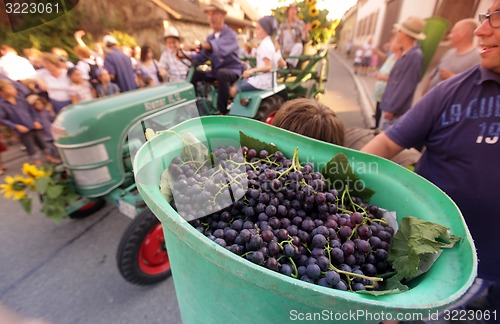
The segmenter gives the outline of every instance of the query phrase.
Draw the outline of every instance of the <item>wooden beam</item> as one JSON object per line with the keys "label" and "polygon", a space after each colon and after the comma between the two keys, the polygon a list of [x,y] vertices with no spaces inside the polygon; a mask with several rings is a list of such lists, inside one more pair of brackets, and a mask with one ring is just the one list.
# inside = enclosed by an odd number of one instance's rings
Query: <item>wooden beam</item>
{"label": "wooden beam", "polygon": [[164,10],[171,16],[176,19],[181,19],[182,17],[182,15],[171,8],[160,0],[150,0],[159,7]]}

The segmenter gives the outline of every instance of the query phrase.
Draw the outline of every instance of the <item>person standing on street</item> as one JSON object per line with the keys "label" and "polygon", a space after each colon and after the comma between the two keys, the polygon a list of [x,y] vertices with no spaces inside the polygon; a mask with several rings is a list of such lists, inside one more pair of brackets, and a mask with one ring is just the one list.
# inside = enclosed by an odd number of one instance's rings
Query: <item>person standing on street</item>
{"label": "person standing on street", "polygon": [[[479,259],[478,278],[474,284],[479,291],[486,292],[488,296],[488,304],[483,306],[493,311],[500,311],[500,271],[498,271],[498,248],[495,242],[497,231],[500,226],[500,204],[498,204],[498,186],[500,175],[498,164],[500,160],[500,0],[493,0],[486,14],[479,15],[480,26],[474,32],[479,39],[480,57],[480,65],[473,67],[457,76],[441,82],[429,91],[405,116],[386,131],[380,134],[362,148],[364,152],[390,158],[405,148],[418,147],[425,144],[426,148],[415,170],[419,174],[435,184],[451,197],[461,210],[474,241]],[[475,296],[472,288],[460,302],[467,305]]]}
{"label": "person standing on street", "polygon": [[[296,4],[292,3],[289,6],[286,11],[287,16],[287,20],[279,25],[276,38],[282,51],[282,55],[289,56],[298,56],[302,55],[303,49],[303,43],[309,41],[309,36],[310,24],[306,24],[298,18],[298,8]],[[296,68],[299,61],[298,58],[286,58],[287,65],[291,68]]]}
{"label": "person standing on street", "polygon": [[386,88],[382,97],[380,104],[382,115],[380,119],[379,126],[381,130],[385,130],[402,116],[410,109],[413,99],[414,93],[421,77],[424,58],[421,50],[417,43],[417,40],[424,40],[426,37],[423,31],[425,23],[421,18],[414,17],[410,17],[401,24],[395,24],[394,27],[398,30],[395,35],[395,42],[400,45],[401,52],[401,56],[394,65],[389,75]]}
{"label": "person standing on street", "polygon": [[109,51],[105,54],[104,63],[104,68],[109,72],[112,81],[118,85],[120,89],[120,92],[124,92],[137,89],[134,70],[130,58],[126,55],[118,48],[116,39],[110,35],[106,35],[102,40]]}
{"label": "person standing on street", "polygon": [[423,95],[438,83],[479,64],[480,60],[479,54],[479,50],[474,42],[474,31],[478,25],[474,19],[470,18],[461,20],[455,24],[448,36],[448,38],[452,46],[452,48],[445,53],[436,67],[431,74],[431,76],[427,79],[422,92]]}

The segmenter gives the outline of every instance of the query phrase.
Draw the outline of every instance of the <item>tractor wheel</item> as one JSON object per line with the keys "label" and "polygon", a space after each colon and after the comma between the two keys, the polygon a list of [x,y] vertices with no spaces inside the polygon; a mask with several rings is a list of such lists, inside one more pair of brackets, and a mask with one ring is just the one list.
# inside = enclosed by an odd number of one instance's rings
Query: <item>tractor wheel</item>
{"label": "tractor wheel", "polygon": [[117,263],[119,271],[125,280],[131,283],[139,285],[151,285],[163,281],[171,275],[171,270],[162,227],[160,222],[149,209],[145,209],[130,223],[123,236],[119,245],[117,255]]}
{"label": "tractor wheel", "polygon": [[105,204],[106,203],[105,199],[101,198],[95,198],[97,199],[92,199],[88,201],[88,203],[83,206],[79,209],[69,214],[68,217],[74,219],[81,219],[89,216],[101,209]]}
{"label": "tractor wheel", "polygon": [[274,112],[278,110],[281,106],[284,100],[280,95],[276,94],[272,96],[263,100],[260,105],[257,113],[254,119],[261,121],[266,122],[267,118]]}

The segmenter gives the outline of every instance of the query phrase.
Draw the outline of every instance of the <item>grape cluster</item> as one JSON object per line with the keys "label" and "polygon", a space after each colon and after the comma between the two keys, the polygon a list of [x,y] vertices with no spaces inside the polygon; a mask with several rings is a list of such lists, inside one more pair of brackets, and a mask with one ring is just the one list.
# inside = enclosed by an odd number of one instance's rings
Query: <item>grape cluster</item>
{"label": "grape cluster", "polygon": [[[218,244],[250,261],[286,275],[311,283],[342,290],[356,290],[378,289],[379,275],[391,270],[387,262],[388,252],[394,232],[382,217],[382,213],[377,206],[364,204],[359,198],[351,197],[347,189],[340,193],[335,189],[330,189],[321,173],[315,172],[312,163],[299,164],[297,150],[290,160],[280,151],[270,154],[265,150],[258,151],[244,147],[239,151],[232,147],[221,147],[213,152],[211,164],[216,166],[209,169],[206,163],[195,163],[176,157],[169,168],[174,184],[175,205],[197,230]],[[192,217],[198,214],[208,215],[202,218]]]}

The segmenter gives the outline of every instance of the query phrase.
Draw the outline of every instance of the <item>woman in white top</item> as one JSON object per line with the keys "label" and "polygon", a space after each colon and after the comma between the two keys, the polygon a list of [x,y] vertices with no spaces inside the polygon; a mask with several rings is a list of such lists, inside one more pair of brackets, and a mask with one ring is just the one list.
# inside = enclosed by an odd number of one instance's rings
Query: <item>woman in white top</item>
{"label": "woman in white top", "polygon": [[60,61],[57,56],[51,53],[43,53],[42,58],[42,63],[44,68],[36,71],[35,78],[41,90],[47,91],[50,100],[56,113],[57,114],[64,106],[71,104],[71,100],[68,93],[68,90],[71,83],[67,75],[67,70],[61,67]]}
{"label": "woman in white top", "polygon": [[[263,90],[272,89],[274,85],[271,70],[277,68],[278,59],[276,56],[276,49],[273,41],[271,37],[276,31],[279,25],[273,16],[265,16],[258,21],[255,29],[256,37],[261,41],[256,51],[256,67],[248,69],[243,72],[243,80],[232,87],[230,92],[233,97],[235,97],[238,91],[242,91]],[[257,76],[253,74],[258,73]]]}

